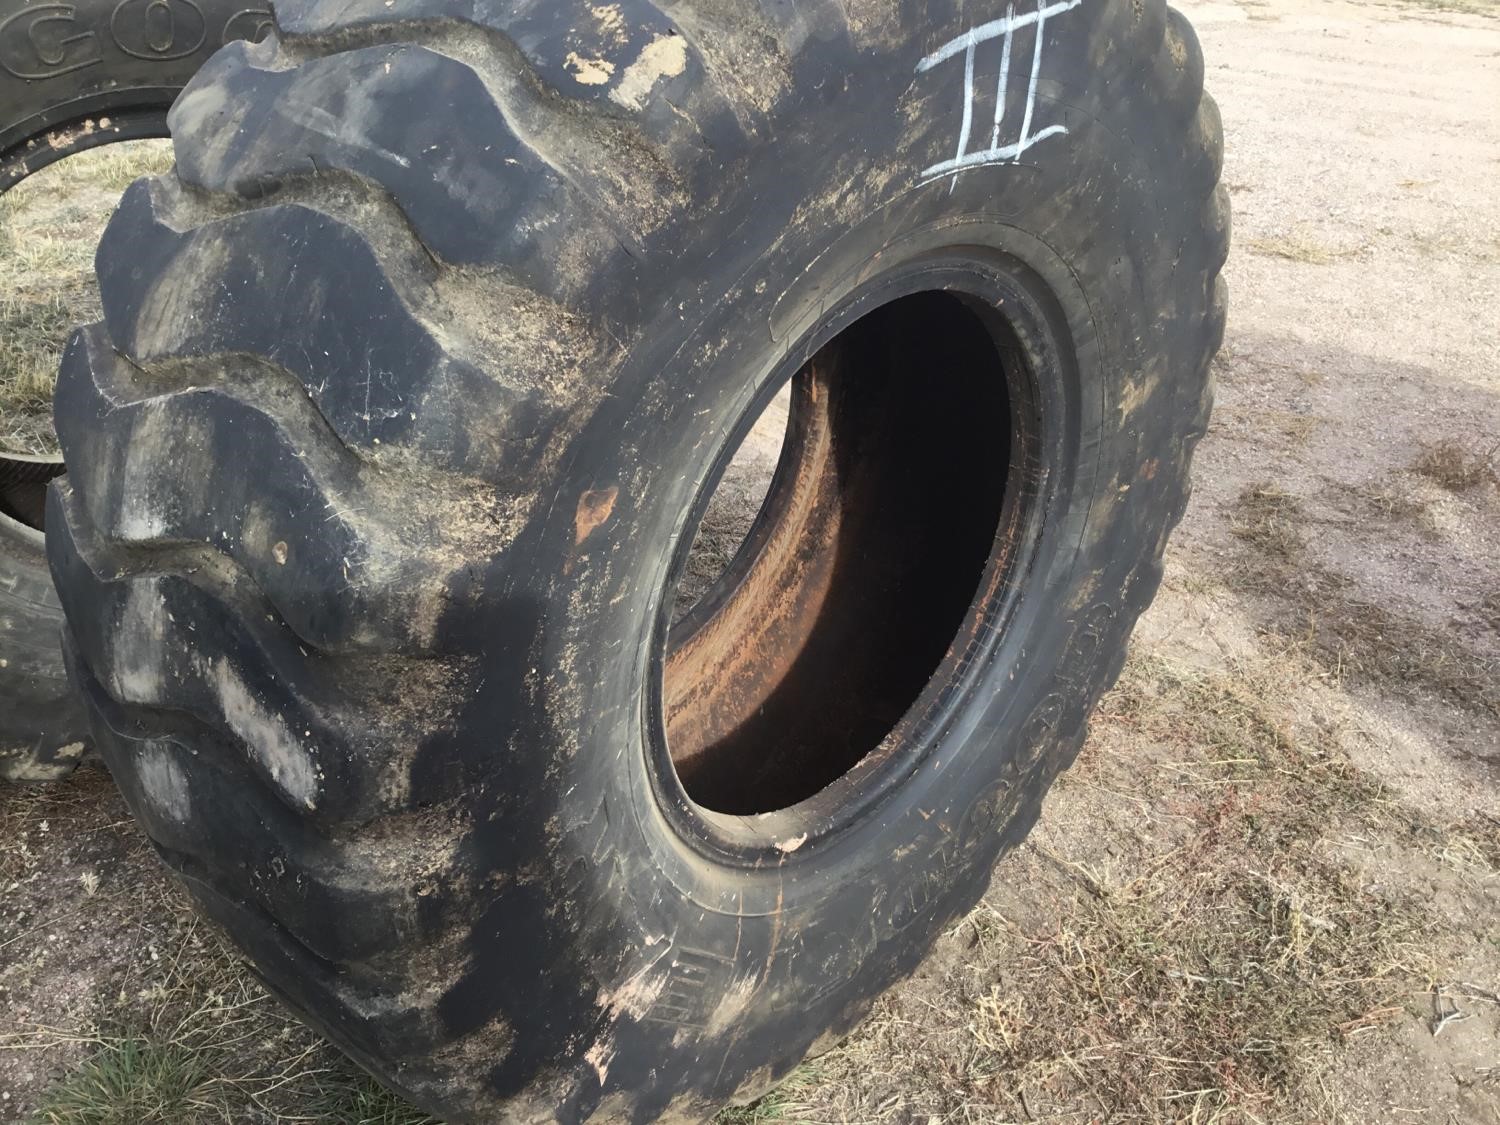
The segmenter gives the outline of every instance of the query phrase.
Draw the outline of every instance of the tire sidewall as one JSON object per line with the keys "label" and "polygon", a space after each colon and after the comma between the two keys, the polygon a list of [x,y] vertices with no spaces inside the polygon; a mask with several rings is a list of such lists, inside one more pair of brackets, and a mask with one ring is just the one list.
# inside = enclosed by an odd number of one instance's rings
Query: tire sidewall
{"label": "tire sidewall", "polygon": [[66,126],[109,128],[97,119],[136,110],[166,110],[181,88],[215,50],[236,39],[263,35],[270,25],[269,5],[252,0],[79,0],[75,3],[36,3],[32,0],[0,0],[0,157],[7,156],[27,141]]}
{"label": "tire sidewall", "polygon": [[[1089,68],[1101,27],[1084,20],[1048,48],[1077,61],[1071,78],[1044,82],[1041,113],[1065,114],[1070,134],[1035,149],[1027,164],[975,170],[949,181],[913,186],[913,174],[953,140],[953,113],[863,116],[907,128],[877,142],[886,153],[854,188],[835,153],[849,148],[850,119],[808,109],[817,127],[793,135],[734,191],[771,216],[794,168],[800,209],[785,228],[768,220],[751,240],[727,201],[722,230],[695,230],[697,243],[727,250],[679,259],[665,315],[617,371],[606,403],[570,447],[551,505],[524,563],[506,562],[546,591],[536,666],[557,672],[537,679],[518,744],[560,746],[541,783],[552,800],[547,860],[558,873],[556,899],[580,903],[567,932],[597,986],[594,1056],[576,1067],[574,1098],[599,1090],[601,1056],[662,1098],[694,1085],[712,1101],[735,1093],[735,1082],[702,1091],[705,1070],[764,1085],[769,1060],[800,1055],[823,1028],[846,1028],[877,993],[921,959],[937,930],[979,897],[1000,849],[1024,836],[1042,793],[1064,764],[1097,694],[1116,672],[1130,628],[1155,591],[1159,547],[1178,510],[1184,481],[1158,465],[1185,449],[1187,422],[1170,378],[1170,359],[1200,322],[1202,308],[1160,309],[1147,302],[1175,292],[1163,248],[1194,188],[1158,181],[1167,128],[1140,105],[1137,120],[1104,117],[1109,94]],[[1064,359],[1042,398],[1066,420],[1055,435],[1067,479],[1050,481],[1043,536],[1009,627],[969,672],[962,700],[945,711],[913,773],[882,805],[835,838],[755,869],[715,860],[683,839],[667,815],[652,762],[652,672],[661,602],[676,546],[693,532],[687,517],[734,428],[776,372],[811,353],[861,293],[935,250],[1008,259],[1048,291]],[[609,517],[584,535],[575,504],[614,489]],[[952,110],[952,80],[929,97]],[[881,104],[861,97],[853,72],[848,102]]]}

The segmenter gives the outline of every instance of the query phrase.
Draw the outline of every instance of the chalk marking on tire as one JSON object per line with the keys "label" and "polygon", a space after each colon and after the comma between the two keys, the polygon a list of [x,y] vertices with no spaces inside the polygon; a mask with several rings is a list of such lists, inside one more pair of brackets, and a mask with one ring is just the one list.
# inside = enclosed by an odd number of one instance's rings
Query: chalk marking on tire
{"label": "chalk marking on tire", "polygon": [[[1064,125],[1054,124],[1032,133],[1044,40],[1045,24],[1049,19],[1080,6],[1083,0],[1064,0],[1046,6],[1039,0],[1036,11],[1017,15],[1014,3],[1008,5],[1005,17],[978,26],[948,42],[918,62],[917,73],[924,73],[962,52],[965,59],[965,81],[964,104],[956,156],[928,167],[917,176],[921,184],[952,174],[955,185],[958,173],[969,168],[1017,162],[1030,148],[1053,136],[1066,135],[1069,131]],[[973,127],[975,60],[977,46],[1003,37],[1002,56],[990,145],[987,149],[968,152]],[[1034,25],[1037,29],[1023,118],[1018,139],[1013,144],[1000,145],[1000,133],[1004,118],[1015,32]]]}
{"label": "chalk marking on tire", "polygon": [[153,741],[145,744],[137,758],[137,771],[142,792],[156,809],[178,823],[186,823],[192,815],[190,792],[187,780],[174,758],[172,750],[165,744]]}

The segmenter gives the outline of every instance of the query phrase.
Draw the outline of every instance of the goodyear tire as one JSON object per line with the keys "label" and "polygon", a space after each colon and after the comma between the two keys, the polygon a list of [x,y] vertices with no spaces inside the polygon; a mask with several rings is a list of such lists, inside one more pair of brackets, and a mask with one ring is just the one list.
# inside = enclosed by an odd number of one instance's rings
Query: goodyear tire
{"label": "goodyear tire", "polygon": [[[1228,219],[1217,117],[1188,24],[1154,0],[965,5],[909,0],[781,3],[287,0],[271,42],[221,52],[173,108],[177,173],[132,187],[99,254],[106,320],[70,342],[56,408],[71,475],[50,494],[49,551],[101,751],[160,853],[290,1005],[391,1085],[451,1121],[695,1120],[759,1094],[856,1022],[982,892],[997,856],[1029,831],[1049,783],[1077,752],[1091,707],[1118,673],[1134,620],[1152,598],[1210,404],[1209,363],[1223,335]],[[777,474],[744,547],[689,613],[675,613],[672,594],[708,496],[759,408],[789,382],[794,405]]]}
{"label": "goodyear tire", "polygon": [[[233,39],[262,36],[269,27],[269,12],[252,0],[80,0],[63,4],[40,0],[0,0],[0,194],[60,159],[106,144],[167,135],[166,112],[180,89],[214,50]],[[83,755],[86,724],[82,706],[68,685],[59,641],[62,618],[43,553],[42,520],[45,483],[64,471],[58,459],[16,456],[0,451],[0,779],[47,780],[69,773]]]}
{"label": "goodyear tire", "polygon": [[270,27],[269,4],[249,0],[0,0],[0,192],[56,160],[92,147],[134,137],[165,136],[165,113],[181,88],[215,50],[236,39],[262,37]]}

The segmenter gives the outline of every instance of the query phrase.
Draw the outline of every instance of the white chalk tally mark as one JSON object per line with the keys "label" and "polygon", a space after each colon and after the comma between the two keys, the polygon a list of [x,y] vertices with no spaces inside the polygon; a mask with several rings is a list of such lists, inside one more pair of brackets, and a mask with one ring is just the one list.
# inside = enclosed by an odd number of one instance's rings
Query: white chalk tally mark
{"label": "white chalk tally mark", "polygon": [[[973,167],[1017,162],[1031,148],[1050,137],[1068,134],[1068,128],[1056,123],[1032,133],[1047,20],[1080,6],[1084,0],[1037,0],[1037,10],[1017,15],[1014,2],[1008,4],[1006,16],[975,27],[947,43],[920,61],[916,71],[921,74],[960,54],[964,54],[964,105],[956,156],[926,168],[918,176],[923,183],[952,174],[956,185],[957,173]],[[974,122],[976,48],[997,38],[1003,41],[993,122],[988,149],[969,151]],[[1029,83],[1018,137],[1013,143],[1001,144],[1001,135],[1011,77],[1012,56],[1016,32],[1032,26],[1036,28]]]}

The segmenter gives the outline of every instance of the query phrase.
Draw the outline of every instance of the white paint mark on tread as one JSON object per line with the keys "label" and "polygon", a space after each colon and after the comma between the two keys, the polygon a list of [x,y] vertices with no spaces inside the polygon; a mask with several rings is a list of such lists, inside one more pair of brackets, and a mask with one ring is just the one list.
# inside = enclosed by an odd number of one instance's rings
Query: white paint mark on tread
{"label": "white paint mark on tread", "polygon": [[294,803],[309,809],[315,808],[319,792],[319,772],[310,755],[283,722],[255,698],[225,658],[220,657],[213,667],[213,679],[225,720],[234,732],[262,762],[275,782]]}
{"label": "white paint mark on tread", "polygon": [[733,1028],[748,1009],[757,991],[760,982],[757,974],[737,979],[727,990],[711,1015],[705,1030],[705,1037],[718,1037]]}
{"label": "white paint mark on tread", "polygon": [[131,585],[110,643],[110,677],[115,695],[126,703],[154,704],[159,701],[163,681],[161,661],[169,618],[163,596],[155,580],[141,580]]}
{"label": "white paint mark on tread", "polygon": [[[1082,0],[1061,0],[1051,4],[1038,0],[1036,10],[1017,15],[1014,2],[1008,5],[1006,16],[978,26],[943,45],[917,63],[917,73],[925,73],[954,56],[964,54],[964,102],[956,156],[923,169],[918,178],[923,183],[952,174],[956,185],[957,173],[970,168],[1017,162],[1031,148],[1050,137],[1068,134],[1068,128],[1056,123],[1033,132],[1036,104],[1047,21],[1081,5]],[[996,39],[1002,39],[997,90],[989,147],[969,152],[973,128],[975,90],[976,54],[979,47]],[[1035,27],[1032,60],[1021,123],[1016,140],[1004,144],[1001,137],[1012,70],[1012,54],[1017,31]]]}
{"label": "white paint mark on tread", "polygon": [[289,122],[351,149],[362,149],[407,169],[411,167],[410,158],[378,145],[359,129],[353,121],[341,117],[321,107],[293,97],[289,97],[276,104],[276,112]]}
{"label": "white paint mark on tread", "polygon": [[622,1015],[627,1015],[636,1020],[645,1019],[669,983],[669,973],[655,973],[656,966],[671,950],[671,943],[664,943],[654,957],[617,988],[600,996],[598,1003],[600,1008],[609,1012],[616,1020]]}
{"label": "white paint mark on tread", "polygon": [[186,823],[191,817],[191,801],[188,783],[171,750],[165,746],[154,742],[145,744],[138,754],[136,761],[136,772],[145,798],[159,813],[178,823]]}
{"label": "white paint mark on tread", "polygon": [[608,1070],[616,1052],[616,1048],[611,1038],[607,1035],[594,1044],[585,1054],[585,1059],[593,1068],[602,1087],[606,1081]]}
{"label": "white paint mark on tread", "polygon": [[165,407],[162,399],[149,399],[139,404],[127,450],[122,479],[119,483],[120,506],[116,526],[121,538],[132,541],[150,541],[160,537],[166,532],[166,514],[153,498],[154,473],[159,464],[165,448],[160,438],[165,422]]}

